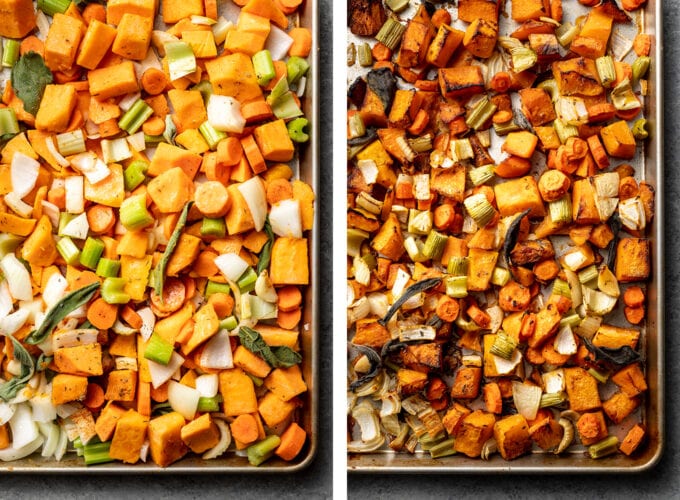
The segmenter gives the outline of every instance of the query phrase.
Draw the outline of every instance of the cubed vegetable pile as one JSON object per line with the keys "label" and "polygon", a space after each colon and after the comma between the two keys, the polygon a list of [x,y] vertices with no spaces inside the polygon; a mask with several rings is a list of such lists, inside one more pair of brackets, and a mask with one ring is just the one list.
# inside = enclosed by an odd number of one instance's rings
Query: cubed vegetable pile
{"label": "cubed vegetable pile", "polygon": [[455,5],[403,0],[349,0],[347,143],[347,277],[349,453],[365,453],[390,448],[397,452],[424,452],[436,458],[457,454],[489,460],[496,453],[508,461],[533,452],[561,454],[581,451],[594,460],[614,454],[634,455],[644,448],[646,430],[642,408],[648,390],[645,359],[646,286],[651,276],[651,229],[655,207],[655,187],[644,179],[644,144],[649,134],[644,113],[653,36],[639,31],[640,1],[626,1],[554,0],[458,0]]}
{"label": "cubed vegetable pile", "polygon": [[75,452],[89,465],[118,460],[128,464],[151,461],[163,468],[193,453],[208,460],[238,454],[257,466],[275,455],[288,462],[305,448],[309,426],[302,419],[308,389],[299,336],[308,327],[302,310],[309,283],[309,235],[313,224],[315,195],[310,185],[299,178],[298,166],[310,131],[303,109],[313,34],[300,23],[301,0],[162,0],[112,0],[104,4],[85,1],[39,0],[36,8],[31,0],[0,0],[3,87],[0,124],[0,460],[13,461],[39,453],[48,461]]}

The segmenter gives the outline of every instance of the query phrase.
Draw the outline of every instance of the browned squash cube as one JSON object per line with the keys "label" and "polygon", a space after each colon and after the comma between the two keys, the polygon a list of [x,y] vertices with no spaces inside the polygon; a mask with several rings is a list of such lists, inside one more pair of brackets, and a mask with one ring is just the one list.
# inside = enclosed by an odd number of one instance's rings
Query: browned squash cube
{"label": "browned squash cube", "polygon": [[186,454],[189,449],[182,440],[181,435],[181,431],[185,424],[185,420],[183,416],[177,412],[172,412],[155,418],[150,421],[148,427],[148,435],[152,460],[161,467],[165,467],[178,460]]}
{"label": "browned squash cube", "polygon": [[615,275],[619,282],[626,282],[643,281],[649,278],[651,267],[651,253],[649,240],[640,238],[623,238],[618,241],[615,266]]}
{"label": "browned squash cube", "polygon": [[530,122],[535,127],[548,123],[556,119],[556,114],[550,97],[546,91],[540,88],[526,88],[519,91],[522,104],[522,111]]}
{"label": "browned squash cube", "polygon": [[465,366],[458,369],[455,376],[454,382],[451,389],[451,397],[459,399],[474,399],[478,397],[479,393],[482,375],[482,370],[480,367],[470,366]]}
{"label": "browned squash cube", "polygon": [[456,436],[464,418],[472,412],[470,409],[458,402],[454,402],[452,406],[448,410],[442,419],[442,422],[449,436]]}
{"label": "browned squash cube", "polygon": [[601,324],[592,340],[594,346],[616,349],[626,346],[636,349],[640,334],[640,331],[634,328],[625,328],[606,324]]}
{"label": "browned squash cube", "polygon": [[602,406],[598,390],[597,380],[581,367],[570,367],[564,369],[567,395],[568,394],[570,409],[575,411],[580,412],[596,409]]}
{"label": "browned squash cube", "polygon": [[619,391],[613,395],[607,400],[602,403],[602,407],[609,418],[613,423],[618,424],[620,423],[639,406],[641,400],[637,397],[630,397],[623,392]]}
{"label": "browned squash cube", "polygon": [[379,253],[392,260],[398,260],[405,251],[403,237],[400,224],[396,214],[391,212],[376,235],[371,242],[371,247]]}
{"label": "browned squash cube", "polygon": [[529,433],[533,441],[542,449],[547,451],[553,449],[558,446],[562,439],[564,430],[554,417],[546,417],[534,422],[529,429]]}
{"label": "browned squash cube", "polygon": [[352,342],[359,345],[364,345],[376,350],[380,350],[384,344],[391,340],[391,336],[389,330],[383,326],[374,318],[362,318],[356,322],[356,332]]}
{"label": "browned squash cube", "polygon": [[505,460],[512,460],[530,451],[532,446],[532,440],[529,431],[529,426],[524,416],[520,414],[515,414],[501,419],[494,424],[493,432],[501,455]]}
{"label": "browned squash cube", "polygon": [[461,424],[454,441],[454,448],[457,452],[462,453],[471,458],[479,457],[483,446],[486,441],[493,436],[496,419],[494,414],[485,412],[481,410],[477,410],[464,417]]}
{"label": "browned squash cube", "polygon": [[476,19],[483,19],[489,21],[498,22],[500,5],[498,0],[458,0],[458,18],[463,21],[468,22],[472,22]]}
{"label": "browned squash cube", "polygon": [[467,28],[463,41],[464,47],[472,54],[480,58],[489,58],[494,51],[498,36],[498,26],[496,22],[477,18]]}
{"label": "browned squash cube", "polygon": [[408,368],[426,373],[433,371],[441,371],[443,361],[442,344],[432,342],[418,345],[408,345],[401,353],[403,365]]}
{"label": "browned squash cube", "polygon": [[400,393],[405,396],[413,394],[424,389],[428,379],[427,374],[413,370],[405,369],[399,369],[397,372],[397,386]]}
{"label": "browned squash cube", "polygon": [[429,46],[434,34],[434,27],[429,23],[421,23],[411,19],[408,23],[402,39],[399,53],[396,61],[399,66],[406,68],[418,66],[423,63]]}
{"label": "browned squash cube", "polygon": [[603,93],[604,89],[601,84],[599,78],[594,60],[586,58],[580,57],[554,62],[552,65],[553,75],[557,83],[561,95],[572,95],[597,96]]}
{"label": "browned squash cube", "polygon": [[537,181],[531,176],[526,176],[516,179],[512,179],[495,185],[494,190],[498,208],[502,217],[518,214],[529,207],[530,211],[529,217],[541,217],[545,215],[545,209],[542,198],[539,191]]}
{"label": "browned squash cube", "polygon": [[441,24],[435,36],[431,42],[426,55],[426,61],[431,64],[439,68],[445,67],[447,63],[450,59],[463,40],[465,34],[464,32],[453,28],[445,24]]}
{"label": "browned squash cube", "polygon": [[533,19],[538,19],[541,17],[549,16],[551,12],[546,12],[545,4],[543,0],[524,0],[512,2],[511,16],[513,20],[519,23]]}
{"label": "browned squash cube", "polygon": [[622,391],[631,397],[637,396],[648,389],[644,374],[639,363],[633,363],[623,368],[614,374],[611,379],[615,384],[619,386]]}
{"label": "browned squash cube", "polygon": [[467,97],[484,92],[485,88],[484,78],[479,66],[461,66],[453,68],[440,68],[438,72],[438,77],[441,94],[446,98],[454,99]]}

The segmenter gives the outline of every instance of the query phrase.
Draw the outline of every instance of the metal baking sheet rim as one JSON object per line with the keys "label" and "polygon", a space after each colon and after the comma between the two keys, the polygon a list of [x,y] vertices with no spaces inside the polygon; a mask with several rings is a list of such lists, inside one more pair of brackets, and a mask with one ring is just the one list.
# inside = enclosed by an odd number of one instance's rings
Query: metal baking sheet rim
{"label": "metal baking sheet rim", "polygon": [[[131,465],[111,463],[89,467],[84,465],[82,459],[69,452],[66,458],[58,462],[42,459],[34,455],[25,459],[11,462],[0,462],[0,475],[9,473],[34,474],[92,474],[99,475],[122,474],[199,474],[230,473],[249,474],[294,473],[307,468],[313,461],[318,449],[318,380],[319,376],[318,349],[318,305],[319,289],[316,278],[320,276],[319,261],[319,211],[317,206],[314,216],[314,227],[310,239],[310,268],[312,280],[306,294],[305,321],[309,328],[302,327],[300,334],[301,347],[305,360],[310,359],[309,365],[302,367],[309,388],[302,416],[304,427],[309,436],[308,443],[295,463],[290,463],[280,460],[257,467],[249,465],[246,458],[233,456],[221,459],[203,460],[198,457],[185,458],[165,468],[161,468],[150,462]],[[310,55],[310,66],[308,82],[307,98],[311,105],[307,106],[307,115],[310,119],[310,135],[313,139],[307,147],[300,165],[300,177],[312,186],[314,192],[318,197],[319,181],[318,102],[319,98],[318,37],[318,15],[317,0],[307,0],[303,17],[304,25],[311,27],[313,51]]]}
{"label": "metal baking sheet rim", "polygon": [[[431,459],[428,454],[398,454],[389,452],[366,454],[349,454],[347,460],[347,472],[355,474],[478,474],[501,473],[532,474],[553,474],[642,473],[652,469],[662,460],[665,444],[665,379],[664,302],[665,285],[664,268],[664,188],[663,165],[664,161],[663,134],[663,18],[662,0],[656,0],[649,3],[644,14],[646,32],[654,31],[654,55],[650,71],[653,96],[649,101],[649,120],[652,129],[651,140],[647,145],[645,163],[645,177],[654,181],[656,192],[655,214],[652,235],[653,240],[652,251],[653,278],[649,286],[648,300],[650,304],[647,328],[647,366],[649,393],[645,399],[646,425],[648,435],[646,449],[639,457],[627,457],[618,455],[597,460],[582,460],[582,453],[573,453],[567,456],[557,456],[547,453],[535,453],[508,462],[497,456],[488,461],[457,456],[440,459]],[[654,333],[654,342],[650,346],[649,339],[650,331]]]}

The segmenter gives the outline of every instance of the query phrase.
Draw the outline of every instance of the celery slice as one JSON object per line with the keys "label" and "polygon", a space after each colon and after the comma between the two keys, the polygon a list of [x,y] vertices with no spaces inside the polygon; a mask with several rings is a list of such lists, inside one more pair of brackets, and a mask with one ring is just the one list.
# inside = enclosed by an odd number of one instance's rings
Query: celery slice
{"label": "celery slice", "polygon": [[170,77],[170,81],[174,81],[180,78],[188,75],[196,71],[196,59],[192,49],[188,43],[180,41],[170,42],[164,44]]}

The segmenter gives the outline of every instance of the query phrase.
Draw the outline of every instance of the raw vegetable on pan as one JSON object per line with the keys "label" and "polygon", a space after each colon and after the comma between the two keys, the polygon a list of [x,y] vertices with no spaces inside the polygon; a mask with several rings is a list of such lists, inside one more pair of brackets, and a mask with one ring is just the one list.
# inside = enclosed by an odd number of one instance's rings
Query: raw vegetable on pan
{"label": "raw vegetable on pan", "polygon": [[347,277],[349,453],[366,453],[388,449],[404,453],[428,453],[434,458],[458,455],[489,460],[495,453],[510,461],[532,452],[559,454],[581,452],[594,460],[613,454],[633,455],[644,447],[646,432],[641,408],[647,392],[644,341],[647,301],[645,285],[652,267],[649,231],[655,214],[654,188],[638,167],[649,132],[644,113],[652,37],[637,30],[640,2],[612,2],[458,0],[456,10],[446,3],[360,0],[349,2],[347,62],[350,74],[347,97]]}
{"label": "raw vegetable on pan", "polygon": [[11,461],[38,454],[48,461],[76,452],[86,464],[153,462],[162,468],[192,454],[207,460],[238,454],[256,466],[275,456],[287,462],[297,458],[310,439],[300,409],[308,400],[299,335],[306,327],[302,308],[309,280],[309,235],[313,225],[315,196],[310,185],[298,179],[297,162],[310,134],[303,106],[312,39],[310,31],[299,25],[298,0],[195,1],[145,1],[113,0],[104,4],[58,0],[39,1],[7,0],[0,9],[0,35],[3,39],[0,142],[0,460]]}

